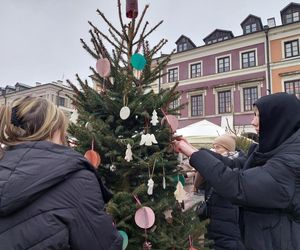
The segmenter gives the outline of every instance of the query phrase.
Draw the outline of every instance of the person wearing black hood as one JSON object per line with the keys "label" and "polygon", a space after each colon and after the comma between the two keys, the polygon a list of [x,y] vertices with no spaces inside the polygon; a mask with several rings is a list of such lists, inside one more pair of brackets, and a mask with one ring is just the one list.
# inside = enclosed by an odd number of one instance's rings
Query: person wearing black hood
{"label": "person wearing black hood", "polygon": [[113,224],[113,220],[104,210],[104,205],[112,196],[103,184],[92,165],[80,154],[64,145],[67,123],[63,112],[52,103],[43,98],[27,97],[15,101],[10,105],[3,105],[0,109],[0,143],[5,145],[4,149],[0,148],[0,249],[7,250],[44,250],[48,249],[59,250],[122,250],[122,238]]}
{"label": "person wearing black hood", "polygon": [[[179,138],[174,142],[176,150],[190,157],[190,163],[218,193],[241,207],[241,223],[243,238],[246,249],[251,250],[300,250],[300,244],[300,128],[300,102],[295,95],[284,93],[277,93],[261,97],[254,103],[254,117],[251,123],[259,134],[259,144],[254,144],[250,147],[247,157],[243,159],[228,159],[204,149],[197,150],[193,147],[183,138]],[[233,168],[242,164],[241,168]]]}

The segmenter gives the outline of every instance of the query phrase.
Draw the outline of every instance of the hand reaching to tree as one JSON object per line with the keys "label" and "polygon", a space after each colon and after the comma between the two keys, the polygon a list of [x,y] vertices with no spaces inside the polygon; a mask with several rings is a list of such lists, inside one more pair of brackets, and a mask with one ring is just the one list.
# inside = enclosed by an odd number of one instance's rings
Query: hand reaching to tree
{"label": "hand reaching to tree", "polygon": [[199,150],[197,149],[188,142],[187,141],[185,138],[180,136],[181,137],[175,137],[175,141],[174,139],[173,143],[175,151],[179,153],[183,153],[185,155],[189,157],[195,152]]}

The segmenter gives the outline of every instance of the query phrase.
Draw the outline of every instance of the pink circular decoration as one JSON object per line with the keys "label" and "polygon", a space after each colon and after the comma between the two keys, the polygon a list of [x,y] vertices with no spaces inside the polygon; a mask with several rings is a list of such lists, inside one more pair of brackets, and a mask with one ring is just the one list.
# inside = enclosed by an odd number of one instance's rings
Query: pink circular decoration
{"label": "pink circular decoration", "polygon": [[155,215],[153,211],[150,207],[142,207],[138,209],[135,214],[135,221],[136,223],[140,228],[147,229],[153,226],[153,225],[155,221]]}
{"label": "pink circular decoration", "polygon": [[174,132],[177,130],[179,123],[177,117],[173,115],[164,115],[166,116],[162,119],[161,123],[163,124],[166,120],[167,122],[170,127],[173,133]]}
{"label": "pink circular decoration", "polygon": [[110,74],[111,69],[109,60],[106,58],[101,58],[97,60],[96,65],[96,69],[100,76],[104,78],[109,76]]}

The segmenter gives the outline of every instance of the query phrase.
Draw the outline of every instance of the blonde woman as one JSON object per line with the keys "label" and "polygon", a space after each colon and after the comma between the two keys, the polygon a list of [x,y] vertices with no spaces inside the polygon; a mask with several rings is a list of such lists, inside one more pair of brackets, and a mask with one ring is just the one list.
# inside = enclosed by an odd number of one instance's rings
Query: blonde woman
{"label": "blonde woman", "polygon": [[0,143],[5,145],[5,149],[1,149],[0,170],[0,241],[1,249],[10,250],[22,249],[39,250],[45,249],[100,250],[117,250],[122,249],[122,239],[115,227],[111,218],[104,212],[104,203],[108,200],[109,196],[100,179],[98,179],[91,165],[78,153],[64,145],[67,124],[63,112],[50,102],[45,99],[30,97],[14,101],[12,105],[2,106],[0,110]]}

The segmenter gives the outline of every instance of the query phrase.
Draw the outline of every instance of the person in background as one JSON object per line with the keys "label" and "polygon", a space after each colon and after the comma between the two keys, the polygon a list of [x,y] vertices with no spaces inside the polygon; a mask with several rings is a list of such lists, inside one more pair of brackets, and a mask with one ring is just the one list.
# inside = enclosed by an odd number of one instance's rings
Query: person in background
{"label": "person in background", "polygon": [[10,105],[0,107],[0,143],[4,144],[5,148],[1,149],[0,164],[0,249],[11,250],[21,249],[36,250],[50,249],[57,250],[122,250],[122,238],[113,224],[112,218],[104,210],[104,204],[110,199],[110,194],[96,174],[95,170],[83,156],[70,148],[64,146],[67,124],[66,119],[62,111],[53,104],[45,99],[32,97],[26,97],[15,101]]}
{"label": "person in background", "polygon": [[[295,95],[284,93],[276,93],[259,98],[254,104],[254,117],[251,123],[259,135],[259,143],[250,148],[241,169],[228,167],[228,159],[218,155],[214,155],[202,149],[198,150],[194,148],[182,138],[174,142],[176,150],[190,157],[190,163],[213,188],[220,195],[242,206],[242,234],[245,247],[250,250],[300,250],[300,128],[300,102]],[[237,158],[231,160],[233,164]]]}
{"label": "person in background", "polygon": [[[210,247],[216,250],[230,249],[231,250],[241,250],[245,249],[242,242],[240,230],[239,225],[239,207],[232,204],[229,200],[224,198],[220,195],[216,193],[211,185],[206,182],[202,183],[203,180],[198,172],[195,178],[195,189],[199,189],[201,185],[205,190],[205,200],[207,200],[207,207],[209,222],[207,226],[207,232],[205,237],[210,243],[211,241]],[[219,136],[213,141],[213,146],[211,150],[225,157],[228,157],[232,159],[237,157],[242,156],[242,153],[236,151],[236,136],[228,134],[223,135]]]}

